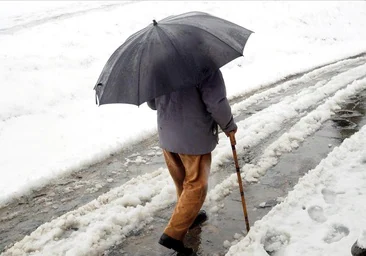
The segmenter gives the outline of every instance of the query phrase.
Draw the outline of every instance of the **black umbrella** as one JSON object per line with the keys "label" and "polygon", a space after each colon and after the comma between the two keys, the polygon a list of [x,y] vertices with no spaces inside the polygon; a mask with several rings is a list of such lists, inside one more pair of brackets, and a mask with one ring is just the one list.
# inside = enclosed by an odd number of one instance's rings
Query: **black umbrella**
{"label": "black umbrella", "polygon": [[167,93],[199,84],[208,75],[234,59],[243,55],[244,47],[252,31],[246,29],[229,21],[201,12],[190,12],[184,14],[168,17],[158,22],[154,20],[152,24],[132,35],[113,53],[107,62],[95,86],[97,104],[124,103],[139,105],[147,101]]}

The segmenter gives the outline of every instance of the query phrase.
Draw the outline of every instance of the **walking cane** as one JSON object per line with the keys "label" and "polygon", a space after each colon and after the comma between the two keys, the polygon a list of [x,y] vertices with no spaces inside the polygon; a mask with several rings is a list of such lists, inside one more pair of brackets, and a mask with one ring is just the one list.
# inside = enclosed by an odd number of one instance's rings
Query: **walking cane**
{"label": "walking cane", "polygon": [[236,168],[236,172],[237,174],[240,192],[242,204],[246,226],[247,232],[249,232],[250,228],[249,223],[248,216],[245,199],[244,194],[243,186],[240,172],[240,168],[238,162],[236,150],[235,144],[236,146],[235,134],[234,132],[230,132],[229,135],[232,148],[233,156]]}

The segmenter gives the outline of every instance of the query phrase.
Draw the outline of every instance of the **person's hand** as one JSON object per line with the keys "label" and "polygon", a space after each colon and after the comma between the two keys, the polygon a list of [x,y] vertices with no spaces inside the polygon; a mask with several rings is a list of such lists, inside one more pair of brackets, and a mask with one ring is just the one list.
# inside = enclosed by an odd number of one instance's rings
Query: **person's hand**
{"label": "person's hand", "polygon": [[237,127],[236,129],[229,132],[227,132],[225,133],[228,138],[232,132],[234,135],[237,131]]}

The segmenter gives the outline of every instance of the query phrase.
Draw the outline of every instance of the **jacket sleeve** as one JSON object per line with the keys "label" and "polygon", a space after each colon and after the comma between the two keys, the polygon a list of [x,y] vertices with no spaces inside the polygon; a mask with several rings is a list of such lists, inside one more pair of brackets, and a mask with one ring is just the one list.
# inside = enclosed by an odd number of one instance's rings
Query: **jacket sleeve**
{"label": "jacket sleeve", "polygon": [[157,110],[156,109],[155,99],[151,99],[153,100],[147,101],[147,105],[153,110]]}
{"label": "jacket sleeve", "polygon": [[208,80],[203,83],[198,87],[201,93],[202,99],[206,106],[207,110],[223,131],[227,133],[236,129],[237,129],[237,125],[235,124],[229,103],[226,96],[226,90],[224,81],[220,70],[219,70],[211,76]]}

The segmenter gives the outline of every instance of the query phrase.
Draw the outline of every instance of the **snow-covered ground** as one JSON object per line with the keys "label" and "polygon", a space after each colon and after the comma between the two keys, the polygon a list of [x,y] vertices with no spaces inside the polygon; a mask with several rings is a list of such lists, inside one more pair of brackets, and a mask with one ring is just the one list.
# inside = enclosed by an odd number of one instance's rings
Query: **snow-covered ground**
{"label": "snow-covered ground", "polygon": [[[146,106],[116,105],[96,107],[93,88],[103,66],[112,52],[131,34],[149,24],[153,18],[158,20],[170,15],[194,10],[207,12],[232,21],[254,31],[244,51],[245,57],[236,60],[222,68],[229,97],[256,90],[290,75],[361,53],[366,52],[366,2],[226,2],[189,2],[66,2],[35,2],[31,4],[6,2],[0,2],[0,74],[3,97],[0,102],[0,205],[56,177],[99,161],[133,142],[147,137],[156,131],[156,116]],[[303,178],[283,203],[276,207],[262,220],[256,223],[247,237],[230,248],[229,255],[267,255],[263,250],[276,250],[278,255],[349,255],[349,244],[362,234],[364,205],[359,204],[365,191],[366,143],[366,130],[364,129],[337,148],[316,168]],[[166,169],[159,169],[152,173],[137,177],[82,207],[41,226],[34,232],[8,250],[4,255],[21,255],[32,252],[39,255],[91,255],[102,251],[123,238],[130,231],[147,225],[153,218],[154,212],[167,206],[175,200],[174,188]],[[335,76],[332,80],[310,86],[238,124],[237,143],[248,147],[280,128],[283,121],[301,114],[308,108],[324,100],[315,110],[306,115],[284,135],[267,148],[257,165],[242,166],[246,180],[254,181],[276,162],[281,154],[292,150],[327,119],[344,99],[366,88],[365,64]],[[206,204],[214,211],[218,210],[215,201],[223,197],[236,182],[234,174],[209,192]],[[214,152],[213,171],[230,153],[229,145],[221,143]],[[234,113],[246,108],[253,101],[270,96],[258,94],[232,107]],[[345,62],[366,60],[360,58],[332,64],[342,66]],[[303,82],[310,83],[312,75],[308,75]],[[282,84],[281,91],[291,84]],[[70,234],[69,230],[74,227],[78,230]]]}
{"label": "snow-covered ground", "polygon": [[227,255],[241,255],[268,256],[267,252],[276,252],[272,255],[290,256],[295,255],[329,256],[334,255],[351,255],[350,250],[352,244],[358,239],[359,247],[366,248],[366,222],[365,215],[366,207],[364,203],[366,192],[366,126],[361,131],[343,142],[341,146],[335,149],[314,169],[304,176],[288,195],[284,202],[276,206],[261,220],[256,222],[246,237],[237,244],[231,247]]}

